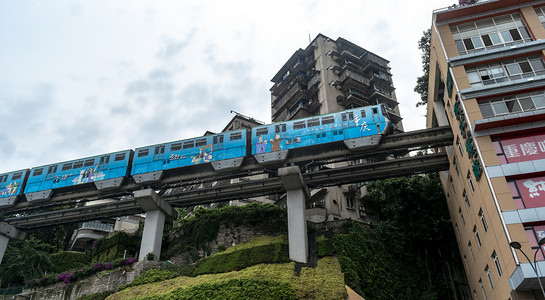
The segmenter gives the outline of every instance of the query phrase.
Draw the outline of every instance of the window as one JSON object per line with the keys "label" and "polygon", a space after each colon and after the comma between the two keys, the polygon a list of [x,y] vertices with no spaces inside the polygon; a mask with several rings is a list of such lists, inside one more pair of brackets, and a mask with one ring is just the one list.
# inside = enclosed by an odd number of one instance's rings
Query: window
{"label": "window", "polygon": [[21,178],[22,176],[22,172],[17,172],[19,173],[14,173],[12,177],[12,180],[17,180]]}
{"label": "window", "polygon": [[322,125],[324,125],[334,123],[334,117],[332,116],[325,116],[327,117],[322,117]]}
{"label": "window", "polygon": [[545,226],[543,225],[537,225],[535,226],[528,226],[524,228],[532,249],[532,253],[533,253],[537,252],[536,259],[538,261],[543,261],[544,259],[544,255],[543,250],[545,250],[544,248],[539,246],[538,241],[543,238],[545,237]]}
{"label": "window", "polygon": [[7,174],[3,174],[5,175],[0,175],[0,183],[2,182],[6,182],[9,175]]}
{"label": "window", "polygon": [[461,208],[460,206],[459,211],[460,217],[463,225],[465,225],[465,217],[464,219],[463,213]]}
{"label": "window", "polygon": [[474,52],[501,47],[512,44],[525,42],[533,40],[530,35],[523,22],[521,15],[518,13],[511,13],[513,14],[504,15],[482,20],[451,26],[451,31],[460,55],[462,55]]}
{"label": "window", "polygon": [[481,288],[482,293],[485,300],[487,299],[486,294],[483,283],[481,279],[479,279],[479,284]]}
{"label": "window", "polygon": [[486,220],[485,219],[484,213],[482,209],[482,207],[479,211],[479,215],[478,213],[480,219],[483,226],[484,231],[487,232],[488,229]]}
{"label": "window", "polygon": [[43,168],[38,168],[40,169],[35,169],[33,172],[33,176],[37,176],[42,175],[43,171]]}
{"label": "window", "polygon": [[115,155],[114,161],[120,161],[124,160],[126,156],[125,153],[119,153]]}
{"label": "window", "polygon": [[459,170],[456,157],[454,157],[453,162],[454,167],[458,176],[460,175],[459,172]]}
{"label": "window", "polygon": [[185,141],[187,142],[183,142],[183,149],[188,149],[194,147],[194,141]]}
{"label": "window", "polygon": [[52,174],[57,172],[57,165],[52,165],[54,166],[50,166],[49,165],[47,174]]}
{"label": "window", "polygon": [[468,68],[466,71],[468,78],[472,87],[476,87],[489,85],[503,82],[512,81],[524,78],[528,78],[545,74],[545,65],[543,59],[539,56],[531,56],[527,57],[507,60],[498,63],[481,65],[473,68]]}
{"label": "window", "polygon": [[267,135],[268,133],[268,128],[258,128],[260,129],[256,129],[256,136],[258,136]]}
{"label": "window", "polygon": [[78,169],[83,167],[83,161],[76,161],[75,163],[74,161],[73,168],[74,169]]}
{"label": "window", "polygon": [[236,132],[238,133],[232,133],[230,136],[230,141],[238,140],[242,139],[242,133],[240,132]]}
{"label": "window", "polygon": [[87,159],[89,160],[85,160],[84,167],[88,167],[93,165],[94,163],[94,159]]}
{"label": "window", "polygon": [[450,180],[449,178],[452,188],[453,188],[453,192],[456,193],[456,190],[455,185],[453,181],[452,176],[450,176]]}
{"label": "window", "polygon": [[72,163],[66,163],[64,164],[63,165],[61,171],[66,171],[71,169],[72,167]]}
{"label": "window", "polygon": [[149,153],[149,149],[141,149],[140,151],[139,149],[138,156],[139,157],[147,156]]}
{"label": "window", "polygon": [[320,125],[320,121],[319,119],[315,119],[313,120],[308,120],[307,123],[307,127],[311,127],[318,126]]}
{"label": "window", "polygon": [[461,138],[457,137],[456,144],[462,156],[463,156],[463,148],[461,142],[460,144],[460,139]]}
{"label": "window", "polygon": [[361,110],[361,117],[364,118],[366,117],[366,111],[365,110]]}
{"label": "window", "polygon": [[283,124],[279,124],[275,126],[275,131],[276,133],[285,132],[286,130],[286,125],[285,123]]}
{"label": "window", "polygon": [[457,224],[455,224],[455,227],[458,239],[461,240],[461,234],[459,228]]}
{"label": "window", "polygon": [[471,205],[467,194],[465,190],[466,189],[464,189],[462,197],[463,197],[466,207],[467,210],[469,211]]}
{"label": "window", "polygon": [[498,274],[499,277],[503,276],[502,275],[502,270],[499,261],[498,257],[495,251],[494,251],[492,255],[492,258],[496,267]]}
{"label": "window", "polygon": [[488,264],[485,268],[485,271],[487,275],[489,281],[492,288],[494,288],[494,283],[491,275],[490,272],[490,271]]}
{"label": "window", "polygon": [[353,120],[353,112],[350,112],[346,113],[342,113],[341,116],[343,122],[346,122],[348,120]]}
{"label": "window", "polygon": [[350,209],[353,209],[354,207],[354,199],[351,197],[346,197],[346,207]]}
{"label": "window", "polygon": [[198,147],[206,145],[206,138],[201,138],[203,139],[197,139],[195,142],[195,147]]}
{"label": "window", "polygon": [[[216,144],[219,142],[219,143],[223,143],[224,140],[223,135],[218,135],[213,137],[213,143]],[[257,129],[259,130],[264,130],[264,133],[260,134],[256,131],[256,136],[263,135],[269,134],[268,133],[268,128]]]}
{"label": "window", "polygon": [[475,188],[470,171],[468,171],[467,175],[467,179],[471,190],[473,194],[474,191],[475,193]]}
{"label": "window", "polygon": [[497,116],[506,115],[529,111],[545,109],[545,93],[541,90],[536,92],[519,94],[493,98],[479,101],[479,106],[483,118],[489,118]]}
{"label": "window", "polygon": [[181,149],[182,148],[182,144],[180,143],[175,143],[171,145],[170,150],[171,151],[177,151]]}
{"label": "window", "polygon": [[473,261],[475,261],[475,257],[471,242],[469,242],[468,245],[469,248],[473,259]]}
{"label": "window", "polygon": [[482,245],[481,239],[476,226],[474,226],[473,231],[478,247],[481,247]]}
{"label": "window", "polygon": [[465,254],[463,257],[464,262],[467,272],[469,272],[469,265],[467,260],[467,256]]}
{"label": "window", "polygon": [[293,125],[294,130],[299,129],[307,128],[306,127],[306,123],[304,121],[300,121],[298,122],[294,122]]}

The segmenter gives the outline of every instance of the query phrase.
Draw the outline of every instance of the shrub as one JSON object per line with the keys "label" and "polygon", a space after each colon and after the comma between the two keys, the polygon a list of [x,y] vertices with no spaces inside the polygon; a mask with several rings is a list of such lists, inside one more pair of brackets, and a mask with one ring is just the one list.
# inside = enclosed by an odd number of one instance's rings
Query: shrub
{"label": "shrub", "polygon": [[75,300],[103,300],[113,293],[112,291],[103,291],[105,292],[101,292],[84,296],[78,298]]}
{"label": "shrub", "polygon": [[289,261],[289,253],[288,244],[284,241],[278,242],[247,248],[240,248],[240,250],[233,250],[222,252],[200,260],[195,263],[194,268],[191,273],[186,275],[195,276],[203,274],[228,272],[235,270],[240,270],[253,265],[264,263],[281,263]]}
{"label": "shrub", "polygon": [[334,255],[335,251],[335,247],[333,241],[324,237],[325,236],[321,236],[317,238],[317,253],[318,257],[330,256]]}
{"label": "shrub", "polygon": [[264,281],[253,279],[233,279],[227,281],[211,284],[202,284],[186,288],[177,289],[172,292],[165,295],[160,295],[141,298],[148,300],[171,299],[248,299],[295,299],[295,295],[289,284],[284,282]]}
{"label": "shrub", "polygon": [[117,290],[122,290],[129,287],[145,284],[162,281],[174,278],[180,276],[180,274],[176,272],[168,270],[152,269],[147,271],[143,274],[135,278],[131,283],[120,286]]}
{"label": "shrub", "polygon": [[61,251],[50,255],[50,259],[52,264],[52,268],[51,272],[55,273],[59,273],[64,272],[68,270],[74,270],[79,269],[85,266],[89,263],[88,257],[84,253],[78,252],[65,251]]}

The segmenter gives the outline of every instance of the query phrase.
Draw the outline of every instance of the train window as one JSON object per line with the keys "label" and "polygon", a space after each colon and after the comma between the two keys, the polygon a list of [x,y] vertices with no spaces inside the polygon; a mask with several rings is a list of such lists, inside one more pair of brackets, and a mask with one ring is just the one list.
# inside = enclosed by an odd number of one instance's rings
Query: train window
{"label": "train window", "polygon": [[78,161],[73,164],[73,168],[76,169],[81,168],[83,165],[83,161]]}
{"label": "train window", "polygon": [[372,113],[374,114],[378,114],[378,108],[377,107],[373,107],[372,109]]}
{"label": "train window", "polygon": [[293,127],[294,131],[296,129],[301,129],[306,128],[306,125],[304,121],[298,121],[300,122],[295,122],[293,123]]}
{"label": "train window", "polygon": [[260,128],[256,130],[256,136],[267,135],[268,133],[268,128]]}
{"label": "train window", "polygon": [[242,133],[240,132],[236,133],[232,133],[230,136],[230,139],[231,141],[238,140],[242,139]]}
{"label": "train window", "polygon": [[366,111],[365,110],[361,110],[361,117],[364,118],[366,117]]}
{"label": "train window", "polygon": [[108,164],[109,162],[110,156],[108,155],[104,156],[103,155],[100,159],[99,164]]}
{"label": "train window", "polygon": [[216,135],[218,136],[214,136],[213,139],[213,143],[216,144],[219,142],[219,143],[223,143],[223,135]]}
{"label": "train window", "polygon": [[325,116],[327,117],[322,117],[322,125],[334,123],[334,117],[332,116]]}
{"label": "train window", "polygon": [[54,166],[49,166],[48,170],[48,174],[56,173],[57,169],[57,165],[52,165]]}
{"label": "train window", "polygon": [[94,159],[87,159],[89,160],[85,160],[84,167],[88,167],[93,165],[94,163]]}
{"label": "train window", "polygon": [[138,158],[139,157],[147,156],[149,153],[149,149],[145,148],[147,149],[143,149],[139,150],[138,154]]}
{"label": "train window", "polygon": [[72,167],[72,163],[67,163],[63,164],[63,166],[61,170],[64,171],[70,170]]}
{"label": "train window", "polygon": [[180,150],[182,146],[181,143],[174,143],[176,144],[172,144],[170,149],[171,151],[175,151]]}
{"label": "train window", "polygon": [[275,131],[276,133],[285,132],[286,130],[286,124],[279,124],[275,126]]}
{"label": "train window", "polygon": [[349,113],[345,113],[341,114],[342,118],[343,123],[344,122],[347,121],[347,116],[349,120],[353,120],[353,112],[347,112]]}
{"label": "train window", "polygon": [[6,182],[8,175],[9,174],[4,174],[6,175],[1,175],[0,178],[0,182]]}
{"label": "train window", "polygon": [[186,141],[188,142],[184,142],[183,145],[183,149],[188,149],[194,147],[194,141]]}
{"label": "train window", "polygon": [[318,126],[320,125],[320,121],[319,119],[315,119],[313,120],[308,120],[307,123],[307,127],[311,127]]}
{"label": "train window", "polygon": [[43,171],[43,168],[38,168],[40,169],[35,169],[33,172],[33,176],[37,176],[42,175]]}
{"label": "train window", "polygon": [[12,177],[12,180],[17,180],[21,178],[22,176],[22,172],[17,172],[19,173],[14,173]]}
{"label": "train window", "polygon": [[113,160],[117,161],[120,161],[125,159],[125,153],[120,153],[115,155],[115,159]]}
{"label": "train window", "polygon": [[204,139],[199,139],[195,141],[195,147],[198,147],[206,145],[206,138],[202,138]]}

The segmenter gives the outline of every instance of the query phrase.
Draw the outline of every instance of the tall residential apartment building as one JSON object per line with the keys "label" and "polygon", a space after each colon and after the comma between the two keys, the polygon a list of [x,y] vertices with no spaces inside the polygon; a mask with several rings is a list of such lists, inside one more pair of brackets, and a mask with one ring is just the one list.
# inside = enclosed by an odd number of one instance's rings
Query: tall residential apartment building
{"label": "tall residential apartment building", "polygon": [[[319,33],[316,38],[304,49],[297,50],[287,61],[271,80],[274,84],[271,89],[271,114],[273,122],[277,122],[307,117],[341,111],[352,108],[383,103],[388,112],[395,131],[403,131],[403,127],[390,71],[389,61],[342,38],[334,40]],[[359,200],[365,192],[361,185],[347,185],[345,186],[316,190],[312,193],[310,208],[323,208],[327,212],[325,218],[331,220],[350,218],[356,220],[368,221],[366,206]]]}
{"label": "tall residential apartment building", "polygon": [[444,149],[450,160],[450,169],[440,175],[442,181],[473,299],[544,299],[536,273],[522,252],[511,247],[509,243],[517,241],[532,262],[535,253],[537,261],[537,272],[545,275],[544,248],[537,243],[545,234],[545,27],[545,1],[513,0],[496,0],[434,11],[432,24],[427,119],[427,127],[450,125],[454,134],[453,146]]}

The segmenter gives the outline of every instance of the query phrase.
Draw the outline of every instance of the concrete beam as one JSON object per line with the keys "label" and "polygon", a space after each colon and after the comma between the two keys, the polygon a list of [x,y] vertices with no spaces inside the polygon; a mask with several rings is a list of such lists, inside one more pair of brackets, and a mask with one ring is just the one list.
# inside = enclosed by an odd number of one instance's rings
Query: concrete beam
{"label": "concrete beam", "polygon": [[165,220],[168,217],[173,218],[177,218],[177,212],[167,203],[152,189],[134,191],[134,196],[136,201],[146,212],[146,216],[139,255],[139,261],[145,260],[147,255],[150,253],[154,254],[156,260],[159,260],[161,252],[162,239]]}
{"label": "concrete beam", "polygon": [[177,219],[177,213],[172,207],[172,206],[165,201],[152,189],[147,189],[143,190],[138,190],[134,192],[134,197],[139,206],[146,212],[151,211],[160,210],[168,217],[173,219]]}
{"label": "concrete beam", "polygon": [[3,256],[5,253],[9,239],[22,240],[25,238],[26,234],[27,233],[23,232],[8,224],[3,222],[0,222],[0,263],[2,262]]}
{"label": "concrete beam", "polygon": [[305,215],[306,201],[308,198],[308,189],[303,179],[300,169],[296,166],[291,166],[278,169],[278,174],[287,193],[288,227],[289,253],[290,258],[296,262],[307,263],[308,259],[308,244],[307,227]]}

